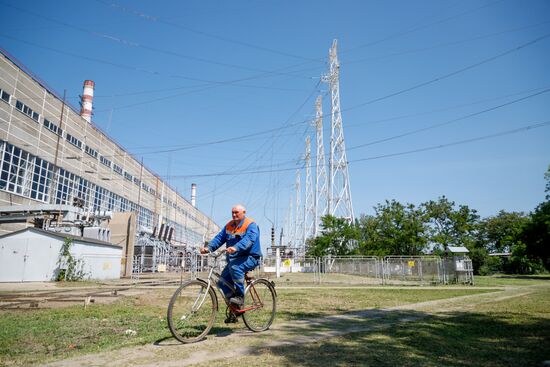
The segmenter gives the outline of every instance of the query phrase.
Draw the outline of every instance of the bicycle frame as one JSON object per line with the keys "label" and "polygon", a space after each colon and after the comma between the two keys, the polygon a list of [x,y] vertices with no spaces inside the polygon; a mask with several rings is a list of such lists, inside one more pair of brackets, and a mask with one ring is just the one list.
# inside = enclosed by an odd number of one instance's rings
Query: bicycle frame
{"label": "bicycle frame", "polygon": [[[213,288],[212,281],[214,280],[216,285],[215,287],[222,296],[223,299],[229,309],[237,314],[241,314],[247,311],[263,307],[263,303],[260,298],[253,285],[253,281],[245,274],[246,287],[250,289],[249,293],[252,299],[252,306],[247,307],[242,309],[230,303],[221,289],[218,285],[219,281],[234,291],[235,290],[234,286],[221,277],[219,273],[214,270],[217,264],[219,257],[226,251],[222,251],[216,255],[211,255],[214,259],[214,264],[210,265],[210,269],[206,280],[202,280],[208,284],[200,303],[196,309],[197,309],[201,307],[210,289]],[[195,309],[196,301],[192,308]]]}

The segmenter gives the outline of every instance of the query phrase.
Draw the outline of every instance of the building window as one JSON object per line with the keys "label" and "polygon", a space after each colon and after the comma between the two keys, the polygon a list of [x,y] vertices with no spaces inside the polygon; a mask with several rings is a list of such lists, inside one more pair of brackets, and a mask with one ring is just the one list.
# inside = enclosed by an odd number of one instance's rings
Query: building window
{"label": "building window", "polygon": [[62,128],[61,130],[58,126],[47,119],[44,118],[43,123],[44,126],[49,130],[60,136],[62,136]]}
{"label": "building window", "polygon": [[57,187],[55,199],[55,204],[72,205],[72,200],[77,184],[77,177],[76,175],[61,168],[59,168],[57,178]]}
{"label": "building window", "polygon": [[87,145],[85,147],[85,151],[88,155],[92,156],[92,157],[97,159],[98,155],[98,152],[94,149]]}
{"label": "building window", "polygon": [[121,175],[123,174],[123,171],[122,167],[116,164],[113,164],[113,170],[117,173]]}
{"label": "building window", "polygon": [[11,95],[3,90],[1,88],[0,91],[0,99],[1,99],[7,103],[9,104],[10,103]]}
{"label": "building window", "polygon": [[104,165],[110,168],[111,168],[112,162],[108,159],[103,156],[100,156],[100,162]]}
{"label": "building window", "polygon": [[132,181],[133,180],[133,176],[126,171],[124,171],[124,176],[128,181]]}
{"label": "building window", "polygon": [[108,191],[102,187],[96,185],[94,196],[94,202],[93,204],[94,210],[108,210]]}
{"label": "building window", "polygon": [[143,182],[141,183],[141,187],[144,191],[149,192],[149,186]]}
{"label": "building window", "polygon": [[8,143],[3,143],[2,162],[0,176],[0,189],[3,190],[29,197],[32,180],[32,156],[28,153]]}
{"label": "building window", "polygon": [[16,109],[17,109],[31,118],[37,122],[39,121],[39,119],[40,115],[29,107],[20,101],[17,101],[16,104]]}
{"label": "building window", "polygon": [[49,188],[51,183],[54,165],[50,163],[37,157],[35,159],[33,176],[31,192],[31,198],[44,202],[49,202]]}
{"label": "building window", "polygon": [[82,149],[82,142],[78,139],[71,135],[72,134],[67,133],[66,136],[66,140],[71,144],[80,149]]}
{"label": "building window", "polygon": [[134,184],[137,184],[135,185],[140,186],[140,180],[136,177],[134,177],[133,180]]}

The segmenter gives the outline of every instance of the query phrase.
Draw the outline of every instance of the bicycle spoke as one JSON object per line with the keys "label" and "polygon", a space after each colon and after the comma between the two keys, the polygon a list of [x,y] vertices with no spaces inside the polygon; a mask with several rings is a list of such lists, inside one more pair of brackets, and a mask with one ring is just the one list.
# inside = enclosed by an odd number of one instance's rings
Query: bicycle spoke
{"label": "bicycle spoke", "polygon": [[168,311],[168,317],[169,327],[173,335],[179,340],[183,342],[193,342],[202,339],[208,332],[212,326],[214,321],[217,305],[213,294],[213,290],[207,291],[206,285],[198,281],[190,281],[179,288],[171,299]]}
{"label": "bicycle spoke", "polygon": [[267,280],[259,279],[252,284],[252,286],[248,287],[245,296],[245,304],[243,309],[247,311],[243,314],[243,320],[248,328],[253,331],[262,331],[268,329],[274,318],[276,310],[276,297],[274,292]]}

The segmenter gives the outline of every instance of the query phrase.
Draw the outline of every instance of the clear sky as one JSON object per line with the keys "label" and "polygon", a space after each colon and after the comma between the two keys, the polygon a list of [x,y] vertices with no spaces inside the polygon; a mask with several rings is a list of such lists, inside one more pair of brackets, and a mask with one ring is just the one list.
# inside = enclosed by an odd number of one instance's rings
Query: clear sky
{"label": "clear sky", "polygon": [[[131,1],[127,0],[57,1],[0,0],[0,45],[60,94],[66,89],[69,101],[77,106],[84,79],[96,81],[93,122],[189,199],[191,182],[198,185],[198,207],[222,225],[230,218],[231,204],[243,203],[262,228],[264,245],[268,243],[270,221],[280,228],[286,217],[295,177],[294,168],[302,167],[306,135],[315,133],[310,123],[315,115],[315,97],[322,94],[324,114],[330,113],[328,86],[319,79],[328,72],[328,49],[337,38],[341,65],[340,96],[354,210],[356,214],[373,214],[373,206],[388,199],[417,204],[445,195],[458,204],[468,205],[485,218],[501,210],[530,212],[544,197],[544,174],[550,161],[550,2],[544,0],[432,1],[387,0],[383,1],[221,1]],[[325,145],[329,144],[330,118],[325,117]]]}

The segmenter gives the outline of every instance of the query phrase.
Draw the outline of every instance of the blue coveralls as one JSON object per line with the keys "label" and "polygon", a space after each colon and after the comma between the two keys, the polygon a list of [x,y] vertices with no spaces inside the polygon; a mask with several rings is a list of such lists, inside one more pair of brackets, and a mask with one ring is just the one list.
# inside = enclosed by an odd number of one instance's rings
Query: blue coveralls
{"label": "blue coveralls", "polygon": [[209,251],[214,251],[224,244],[228,247],[234,247],[238,250],[235,253],[226,255],[228,263],[222,272],[221,277],[228,283],[234,286],[235,292],[221,281],[218,282],[218,285],[228,299],[234,296],[244,296],[244,277],[245,273],[254,269],[259,265],[259,261],[262,256],[260,241],[260,235],[259,228],[255,222],[249,218],[245,218],[238,223],[231,221],[220,231],[208,245]]}

